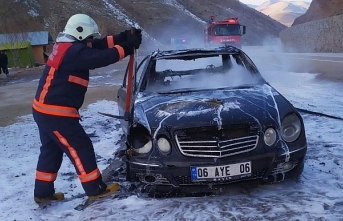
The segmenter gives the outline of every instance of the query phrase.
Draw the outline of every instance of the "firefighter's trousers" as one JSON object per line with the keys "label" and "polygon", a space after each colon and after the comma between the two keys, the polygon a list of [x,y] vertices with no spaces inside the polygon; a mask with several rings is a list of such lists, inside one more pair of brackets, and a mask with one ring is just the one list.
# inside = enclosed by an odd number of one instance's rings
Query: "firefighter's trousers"
{"label": "firefighter's trousers", "polygon": [[[54,116],[40,113],[34,110],[33,111],[33,116],[38,126],[42,146],[40,149],[40,153],[37,165],[36,174],[34,194],[35,197],[47,197],[52,195],[55,193],[54,186],[54,181],[56,180],[58,171],[62,163],[63,156],[64,152],[69,158],[73,164],[87,196],[92,196],[97,195],[106,189],[106,185],[102,180],[101,174],[97,166],[93,145],[80,123],[78,118]],[[70,177],[60,177],[63,179],[67,179]]]}

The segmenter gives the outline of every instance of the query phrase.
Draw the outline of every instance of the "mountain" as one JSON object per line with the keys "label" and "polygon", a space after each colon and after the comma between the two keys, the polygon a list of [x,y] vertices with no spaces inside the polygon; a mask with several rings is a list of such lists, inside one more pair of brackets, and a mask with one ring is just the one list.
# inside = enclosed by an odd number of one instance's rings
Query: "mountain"
{"label": "mountain", "polygon": [[248,6],[254,9],[259,6],[257,5],[249,4],[245,4]]}
{"label": "mountain", "polygon": [[295,25],[304,23],[329,17],[341,14],[343,14],[343,1],[341,0],[329,0],[331,1],[325,0],[313,0],[307,12],[301,16],[296,19],[295,20],[292,26]]}
{"label": "mountain", "polygon": [[310,3],[302,1],[293,1],[287,2],[289,1],[275,0],[270,0],[262,4],[255,8],[255,9],[287,26],[291,26],[296,18],[304,14],[308,9],[310,5]]}
{"label": "mountain", "polygon": [[171,38],[179,36],[184,36],[201,46],[203,45],[203,32],[206,22],[212,14],[217,19],[225,19],[229,17],[237,17],[242,24],[247,26],[247,33],[243,38],[243,43],[252,45],[261,44],[266,37],[278,37],[279,32],[286,27],[280,23],[236,0],[228,0],[224,1],[220,0],[203,1],[185,0],[145,0],[140,1],[132,0],[86,0],[80,1],[58,0],[2,0],[0,3],[0,33],[20,32],[48,30],[54,39],[63,28],[66,22],[72,14],[83,13],[90,15],[98,24],[100,31],[103,35],[116,33],[134,26],[143,29],[144,42],[142,46],[149,48],[153,46],[170,44]]}

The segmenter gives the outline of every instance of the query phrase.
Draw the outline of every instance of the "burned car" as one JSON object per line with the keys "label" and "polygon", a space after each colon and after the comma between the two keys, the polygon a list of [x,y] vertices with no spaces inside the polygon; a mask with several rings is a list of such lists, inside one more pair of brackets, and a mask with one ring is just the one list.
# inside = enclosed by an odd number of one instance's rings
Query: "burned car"
{"label": "burned car", "polygon": [[142,184],[142,190],[149,192],[169,193],[175,191],[180,193],[209,191],[227,187],[233,182],[259,180],[271,183],[282,181],[286,178],[298,176],[302,173],[307,147],[304,124],[301,116],[293,105],[264,79],[250,58],[241,50],[234,47],[224,47],[212,49],[197,49],[162,51],[156,51],[145,57],[134,69],[132,76],[126,73],[122,85],[117,94],[121,125],[126,138],[126,171],[128,180]]}

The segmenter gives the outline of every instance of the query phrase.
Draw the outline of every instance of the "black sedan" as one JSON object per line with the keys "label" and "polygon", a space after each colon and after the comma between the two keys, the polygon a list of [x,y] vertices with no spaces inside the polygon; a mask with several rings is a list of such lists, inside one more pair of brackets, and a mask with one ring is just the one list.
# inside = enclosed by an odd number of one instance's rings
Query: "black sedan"
{"label": "black sedan", "polygon": [[282,181],[287,178],[299,176],[303,171],[307,145],[304,124],[301,116],[289,101],[264,80],[256,66],[242,50],[232,47],[210,49],[195,49],[164,51],[156,51],[145,57],[140,64],[128,69],[117,96],[121,123],[126,139],[126,163],[128,180],[142,184],[144,191],[162,193],[177,192],[182,193],[209,192],[216,189],[228,187],[232,182],[259,180],[271,183]]}

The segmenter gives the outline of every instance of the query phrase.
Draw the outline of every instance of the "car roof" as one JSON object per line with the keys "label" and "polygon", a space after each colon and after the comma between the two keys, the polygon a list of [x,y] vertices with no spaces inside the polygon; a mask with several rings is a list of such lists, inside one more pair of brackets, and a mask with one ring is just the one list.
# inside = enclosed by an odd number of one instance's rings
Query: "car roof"
{"label": "car roof", "polygon": [[235,47],[229,46],[225,47],[211,48],[198,48],[184,49],[170,50],[160,51],[158,50],[151,53],[151,55],[152,59],[156,60],[169,59],[181,59],[188,60],[207,57],[213,57],[227,54],[228,55],[245,53],[239,49]]}

